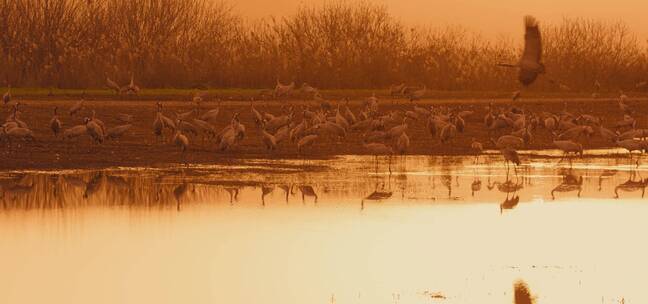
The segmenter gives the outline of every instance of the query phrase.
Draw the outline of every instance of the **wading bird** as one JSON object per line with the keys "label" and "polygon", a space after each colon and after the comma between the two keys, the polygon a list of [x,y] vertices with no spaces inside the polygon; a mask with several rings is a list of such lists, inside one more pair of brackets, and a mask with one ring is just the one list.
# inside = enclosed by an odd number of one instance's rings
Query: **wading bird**
{"label": "wading bird", "polygon": [[8,104],[11,100],[12,96],[11,95],[11,85],[8,85],[8,89],[7,92],[4,93],[2,100],[3,100],[3,104]]}
{"label": "wading bird", "polygon": [[106,79],[106,85],[107,87],[115,92],[115,94],[120,94],[121,90],[120,86],[114,81],[108,77]]}
{"label": "wading bird", "polygon": [[54,110],[54,114],[51,120],[50,121],[50,128],[52,131],[55,137],[58,137],[59,132],[60,133],[62,125],[58,117],[57,111],[59,107],[55,107]]}
{"label": "wading bird", "polygon": [[82,97],[82,99],[78,101],[70,108],[69,113],[70,116],[73,116],[79,113],[84,107],[85,100]]}
{"label": "wading bird", "polygon": [[519,156],[516,150],[512,148],[508,147],[501,149],[500,151],[504,158],[505,163],[507,170],[507,175],[509,171],[509,162],[513,163],[515,166],[515,172],[517,176],[517,168],[521,163]]}

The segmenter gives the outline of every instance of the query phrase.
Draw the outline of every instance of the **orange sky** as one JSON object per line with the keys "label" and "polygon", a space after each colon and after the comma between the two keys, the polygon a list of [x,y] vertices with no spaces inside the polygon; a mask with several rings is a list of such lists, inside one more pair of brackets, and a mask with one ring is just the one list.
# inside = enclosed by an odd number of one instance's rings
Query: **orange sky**
{"label": "orange sky", "polygon": [[[648,18],[644,17],[644,12],[648,11],[648,0],[537,0],[390,0],[373,0],[373,2],[387,5],[390,11],[403,20],[415,23],[450,24],[460,24],[479,31],[489,36],[502,34],[520,33],[520,19],[526,14],[532,14],[544,22],[551,22],[558,21],[565,16],[572,17],[589,17],[613,21],[624,21],[641,37],[648,37]],[[310,4],[326,2],[322,0],[237,0],[233,2],[237,11],[252,17],[258,17],[270,15],[280,16],[292,13],[299,4]]]}

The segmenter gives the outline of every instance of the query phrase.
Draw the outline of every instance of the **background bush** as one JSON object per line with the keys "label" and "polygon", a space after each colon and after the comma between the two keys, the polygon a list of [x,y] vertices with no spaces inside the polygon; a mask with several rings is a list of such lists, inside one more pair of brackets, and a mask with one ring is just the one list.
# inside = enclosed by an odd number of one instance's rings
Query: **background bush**
{"label": "background bush", "polygon": [[[495,63],[503,61],[514,62],[521,50],[522,42],[516,39],[487,39],[456,26],[441,27],[429,26],[412,28],[399,21],[383,6],[362,2],[332,2],[319,6],[301,6],[295,14],[287,17],[247,20],[233,12],[229,3],[204,0],[0,0],[0,77],[0,81],[17,86],[72,88],[102,87],[107,76],[125,85],[133,74],[138,84],[148,88],[238,87],[247,88],[273,87],[276,81],[306,83],[322,88],[382,88],[400,82],[441,90],[510,90],[516,88],[515,72],[496,67]],[[606,90],[633,89],[636,83],[647,79],[648,65],[646,43],[638,39],[625,24],[583,19],[566,19],[558,24],[541,24],[545,45],[545,62],[551,77],[577,91],[592,91],[594,81],[599,80]],[[560,90],[556,85],[541,80],[534,86],[534,90]],[[523,30],[520,15],[520,38]]]}

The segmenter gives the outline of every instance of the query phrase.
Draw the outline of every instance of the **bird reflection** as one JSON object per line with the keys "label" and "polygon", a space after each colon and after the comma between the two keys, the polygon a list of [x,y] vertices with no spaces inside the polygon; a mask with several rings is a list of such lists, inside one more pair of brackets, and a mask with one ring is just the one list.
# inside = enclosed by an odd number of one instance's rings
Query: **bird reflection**
{"label": "bird reflection", "polygon": [[442,176],[441,177],[442,183],[448,190],[448,198],[451,198],[452,196],[452,176],[450,175],[444,175]]}
{"label": "bird reflection", "polygon": [[474,198],[475,192],[481,191],[482,184],[481,180],[479,178],[475,178],[471,185],[471,194]]}
{"label": "bird reflection", "polygon": [[518,195],[514,192],[509,199],[509,193],[507,193],[507,195],[505,199],[500,205],[500,213],[503,213],[504,210],[511,210],[515,208],[518,204],[520,199]]}
{"label": "bird reflection", "polygon": [[[361,200],[361,210],[364,210],[364,204],[365,200],[370,201],[380,201],[385,200],[391,198],[392,194],[392,192],[390,191],[386,191],[384,188],[385,184],[383,183],[378,183],[380,184],[376,184],[376,189],[370,194]],[[378,190],[378,185],[381,185],[380,190]]]}
{"label": "bird reflection", "polygon": [[129,186],[125,178],[121,177],[122,176],[107,175],[106,178],[107,183],[114,187],[123,188],[128,188]]}
{"label": "bird reflection", "polygon": [[302,194],[302,202],[305,203],[305,197],[313,197],[314,199],[314,203],[317,203],[318,197],[315,191],[312,186],[306,185],[301,185],[297,187]]}
{"label": "bird reflection", "polygon": [[532,296],[528,286],[524,281],[518,280],[520,281],[515,282],[514,285],[514,303],[517,304],[530,304],[534,303],[535,300],[533,296]]}
{"label": "bird reflection", "polygon": [[190,186],[186,183],[182,183],[174,188],[173,193],[174,197],[176,201],[176,208],[179,212],[181,209],[181,201],[186,195]]}
{"label": "bird reflection", "polygon": [[225,187],[224,190],[227,191],[230,197],[230,204],[234,204],[233,203],[234,200],[238,201],[238,199],[239,189],[234,187]]}
{"label": "bird reflection", "polygon": [[26,195],[32,192],[34,185],[34,181],[29,181],[29,183],[23,179],[14,182],[10,182],[2,185],[2,193],[1,193],[3,201],[7,199],[14,201],[18,198]]}
{"label": "bird reflection", "polygon": [[614,169],[606,169],[608,170],[604,170],[599,177],[598,182],[598,191],[600,192],[602,189],[602,180],[605,178],[613,176],[617,174],[618,172],[618,170]]}
{"label": "bird reflection", "polygon": [[86,185],[85,187],[85,191],[83,195],[83,198],[88,198],[94,194],[94,193],[98,192],[102,185],[104,180],[103,177],[103,172],[99,172],[94,174],[94,175]]}
{"label": "bird reflection", "polygon": [[261,188],[262,193],[261,194],[262,205],[265,206],[265,196],[266,196],[271,193],[274,189],[273,187],[263,186]]}
{"label": "bird reflection", "polygon": [[77,176],[71,175],[64,175],[63,180],[70,185],[76,187],[81,188],[85,188],[86,186],[86,182],[81,178]]}
{"label": "bird reflection", "polygon": [[563,178],[561,183],[552,189],[551,194],[552,199],[555,200],[555,192],[567,192],[578,191],[577,197],[580,197],[582,189],[583,181],[583,176],[577,176],[573,174],[570,168],[567,172],[563,171]]}
{"label": "bird reflection", "polygon": [[619,198],[619,190],[627,192],[633,192],[641,190],[641,197],[643,198],[645,193],[645,189],[648,185],[648,179],[643,179],[640,175],[637,179],[637,172],[633,171],[630,175],[627,181],[616,186],[614,190],[615,198]]}
{"label": "bird reflection", "polygon": [[496,187],[500,192],[507,193],[511,193],[516,192],[519,190],[523,189],[523,184],[521,183],[514,183],[512,180],[508,179],[506,181],[502,183],[503,182],[496,181],[491,184],[487,185],[488,190],[491,190]]}
{"label": "bird reflection", "polygon": [[288,203],[289,201],[289,194],[291,194],[291,190],[292,186],[290,185],[279,185],[278,187],[284,191],[285,195],[285,202]]}

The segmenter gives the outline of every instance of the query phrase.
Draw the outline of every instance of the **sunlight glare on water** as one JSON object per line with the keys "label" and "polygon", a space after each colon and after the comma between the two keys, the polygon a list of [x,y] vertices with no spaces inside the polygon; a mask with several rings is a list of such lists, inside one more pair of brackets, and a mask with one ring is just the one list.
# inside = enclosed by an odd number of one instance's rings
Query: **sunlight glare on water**
{"label": "sunlight glare on water", "polygon": [[[636,169],[616,159],[593,159],[555,166],[557,159],[539,160],[508,173],[496,156],[475,166],[472,158],[413,157],[374,161],[373,157],[348,157],[321,161],[305,160],[273,162],[257,160],[235,168],[202,167],[157,169],[21,173],[6,173],[0,180],[4,194],[0,214],[0,303],[433,303],[512,303],[513,282],[524,280],[539,303],[648,303],[645,287],[648,276],[647,248],[643,243],[648,209],[642,195],[646,167]],[[374,193],[384,193],[384,200],[364,199]]]}

